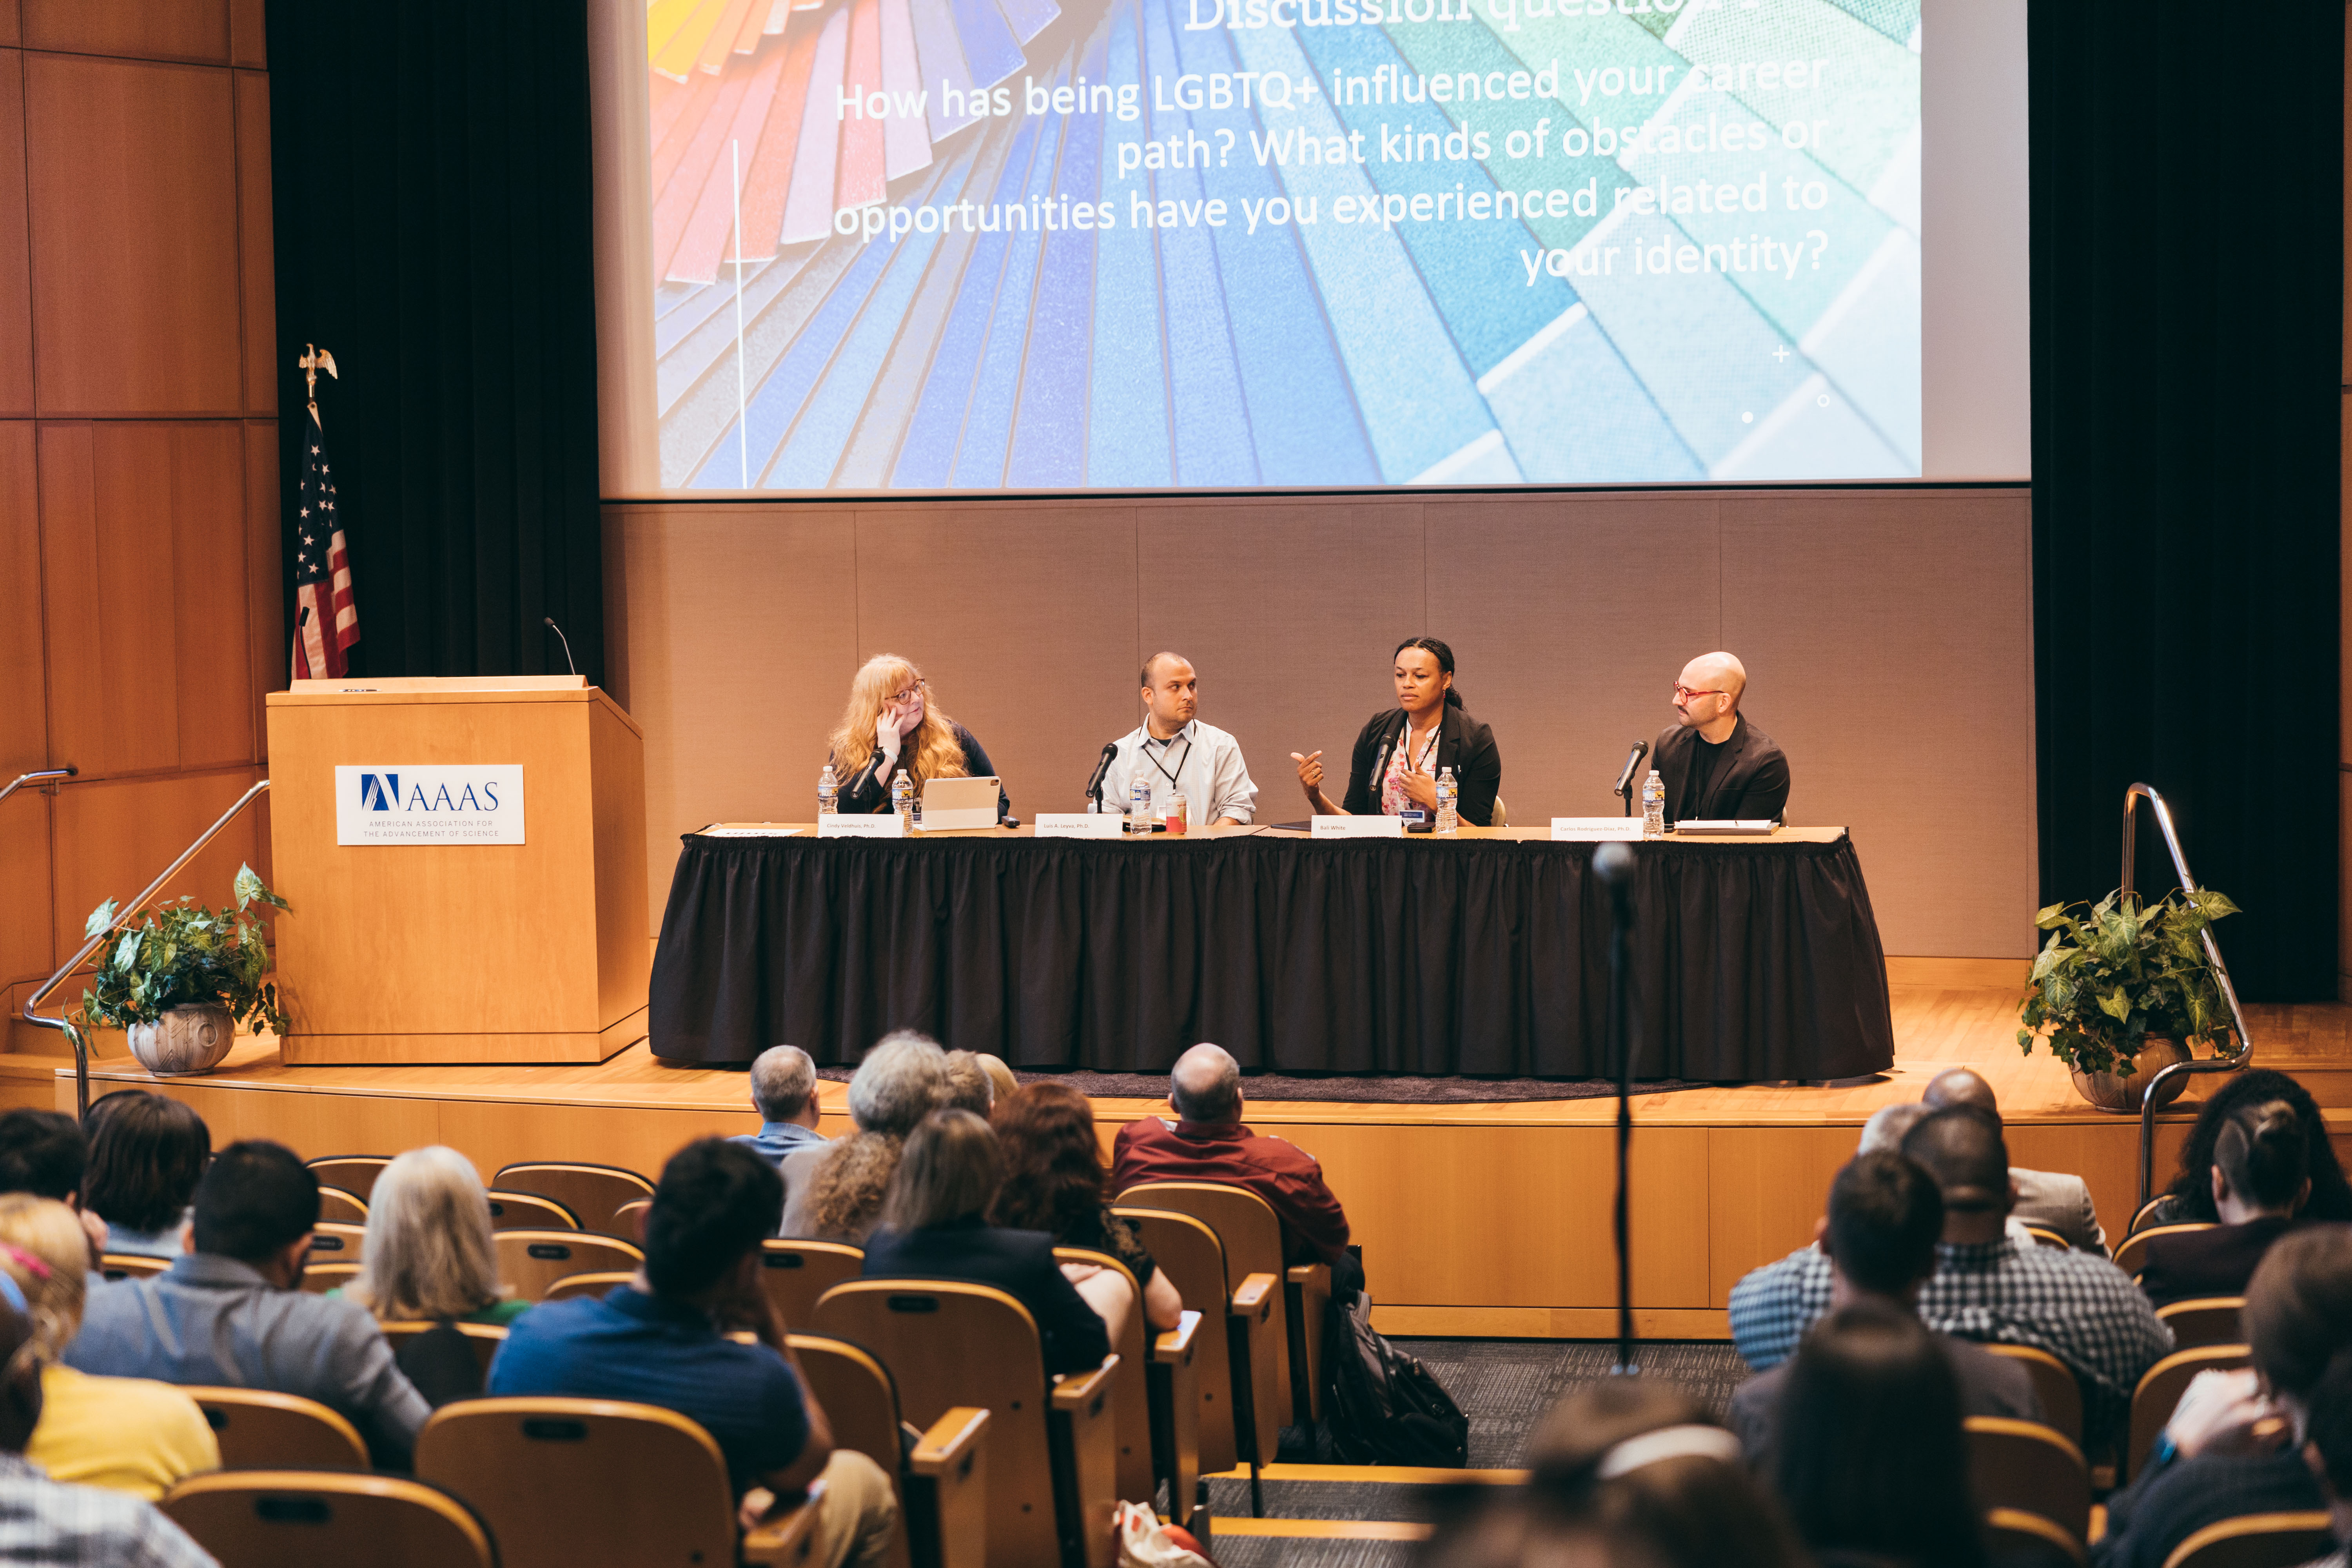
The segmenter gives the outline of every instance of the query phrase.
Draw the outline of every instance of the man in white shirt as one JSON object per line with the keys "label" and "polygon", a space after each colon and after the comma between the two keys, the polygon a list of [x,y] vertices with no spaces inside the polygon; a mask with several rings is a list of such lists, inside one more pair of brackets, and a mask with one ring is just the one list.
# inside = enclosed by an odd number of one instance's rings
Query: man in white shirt
{"label": "man in white shirt", "polygon": [[1103,811],[1125,812],[1139,773],[1149,784],[1156,805],[1181,791],[1187,803],[1187,821],[1195,826],[1243,826],[1252,822],[1256,791],[1234,736],[1196,719],[1199,680],[1191,662],[1170,651],[1154,655],[1142,669],[1141,683],[1146,721],[1116,742],[1117,751],[1104,776],[1101,797]]}

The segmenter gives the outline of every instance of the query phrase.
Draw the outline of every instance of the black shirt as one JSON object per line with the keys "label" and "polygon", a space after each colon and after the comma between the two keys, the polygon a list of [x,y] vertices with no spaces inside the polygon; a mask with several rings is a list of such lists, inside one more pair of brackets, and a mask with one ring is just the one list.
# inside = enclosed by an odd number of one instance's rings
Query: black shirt
{"label": "black shirt", "polygon": [[1727,742],[1714,742],[1695,732],[1696,745],[1681,800],[1675,805],[1670,818],[1677,822],[1697,816],[1699,803],[1705,799],[1711,786]]}

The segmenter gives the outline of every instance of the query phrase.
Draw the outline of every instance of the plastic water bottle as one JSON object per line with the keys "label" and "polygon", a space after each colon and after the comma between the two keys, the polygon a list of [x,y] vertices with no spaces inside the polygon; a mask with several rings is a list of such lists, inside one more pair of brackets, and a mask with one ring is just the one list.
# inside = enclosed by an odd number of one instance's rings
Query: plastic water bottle
{"label": "plastic water bottle", "polygon": [[817,813],[821,816],[837,813],[838,780],[829,759],[821,773],[817,787]]}
{"label": "plastic water bottle", "polygon": [[1451,835],[1457,832],[1459,824],[1457,805],[1458,784],[1450,767],[1442,768],[1434,785],[1436,804],[1436,817],[1434,832],[1441,835]]}
{"label": "plastic water bottle", "polygon": [[1649,840],[1663,839],[1664,833],[1664,789],[1659,771],[1651,769],[1642,787],[1643,811],[1643,837]]}
{"label": "plastic water bottle", "polygon": [[1139,770],[1130,785],[1129,813],[1127,831],[1130,834],[1150,835],[1151,825],[1152,789],[1149,780]]}
{"label": "plastic water bottle", "polygon": [[893,775],[890,792],[892,809],[901,821],[911,826],[911,807],[914,793],[913,782],[908,770],[901,767]]}

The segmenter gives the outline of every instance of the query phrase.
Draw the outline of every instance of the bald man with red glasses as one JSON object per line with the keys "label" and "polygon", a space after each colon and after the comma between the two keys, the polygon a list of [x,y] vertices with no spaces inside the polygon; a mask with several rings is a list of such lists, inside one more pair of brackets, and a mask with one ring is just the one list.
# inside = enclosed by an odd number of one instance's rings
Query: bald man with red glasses
{"label": "bald man with red glasses", "polygon": [[1664,817],[1669,826],[1686,820],[1782,820],[1790,790],[1790,768],[1781,749],[1739,711],[1748,677],[1742,663],[1731,654],[1717,650],[1690,660],[1673,689],[1677,721],[1656,740],[1650,761],[1664,785]]}

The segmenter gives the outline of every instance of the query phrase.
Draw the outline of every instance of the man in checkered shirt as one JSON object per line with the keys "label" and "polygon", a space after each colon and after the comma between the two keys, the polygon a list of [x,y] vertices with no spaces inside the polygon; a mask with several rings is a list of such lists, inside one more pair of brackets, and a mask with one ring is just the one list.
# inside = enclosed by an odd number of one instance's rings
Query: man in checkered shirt
{"label": "man in checkered shirt", "polygon": [[[1960,1339],[2038,1346],[2071,1367],[2086,1393],[2085,1436],[2091,1443],[2123,1429],[2132,1392],[2147,1369],[2173,1348],[2171,1333],[2129,1279],[2105,1258],[2077,1251],[2021,1245],[2003,1233],[2014,1193],[1999,1118],[1973,1106],[1955,1106],[1922,1119],[1905,1138],[1901,1151],[1930,1172],[1942,1194],[1947,1215],[1935,1271],[1921,1292],[1917,1310],[1928,1328]],[[1804,1331],[1830,1306],[1831,1262],[1814,1247],[1750,1272],[1730,1293],[1729,1314],[1735,1342],[1751,1367],[1760,1371],[1790,1357]]]}

